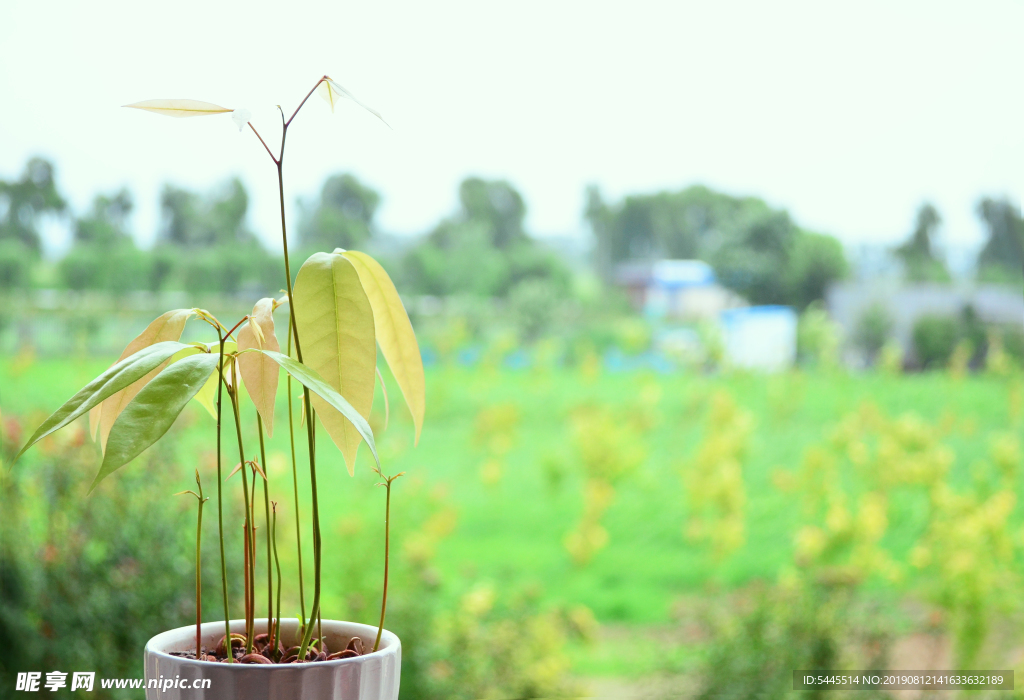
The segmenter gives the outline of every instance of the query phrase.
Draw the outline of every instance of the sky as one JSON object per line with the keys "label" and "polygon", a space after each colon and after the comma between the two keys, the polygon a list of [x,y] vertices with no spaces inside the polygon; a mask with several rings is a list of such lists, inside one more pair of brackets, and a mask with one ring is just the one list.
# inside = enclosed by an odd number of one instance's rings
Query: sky
{"label": "sky", "polygon": [[[152,243],[159,225],[158,196],[163,182],[204,190],[240,174],[251,193],[250,225],[273,246],[280,245],[276,170],[251,132],[240,133],[227,115],[178,120],[120,107],[153,98],[192,98],[253,111],[253,122],[274,148],[280,137],[276,103],[289,113],[325,72],[385,116],[392,130],[348,102],[334,112],[314,95],[289,130],[285,160],[286,200],[293,223],[297,197],[312,197],[329,174],[351,171],[384,195],[377,222],[383,231],[420,234],[457,208],[457,184],[468,174],[509,179],[527,199],[527,229],[541,236],[587,236],[581,216],[586,184],[596,183],[608,199],[702,183],[733,194],[756,195],[789,210],[800,226],[834,234],[849,246],[895,242],[909,233],[919,203],[932,200],[944,216],[943,239],[950,247],[978,244],[983,234],[973,210],[980,195],[1024,195],[1023,0],[959,2],[597,2],[321,2],[255,3],[179,0],[173,3],[0,1],[0,177],[15,177],[32,154],[52,158],[75,213],[83,213],[96,193],[129,186],[137,200],[132,228],[142,244]],[[68,244],[67,225],[50,224],[45,231],[51,253]]]}

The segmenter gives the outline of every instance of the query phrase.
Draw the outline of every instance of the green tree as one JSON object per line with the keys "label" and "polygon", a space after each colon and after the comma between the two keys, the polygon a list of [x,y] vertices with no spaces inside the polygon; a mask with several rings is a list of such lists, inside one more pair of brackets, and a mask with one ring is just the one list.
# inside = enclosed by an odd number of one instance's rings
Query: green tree
{"label": "green tree", "polygon": [[630,260],[651,260],[660,258],[701,259],[712,265],[721,282],[756,303],[788,303],[802,308],[823,296],[827,284],[845,274],[846,264],[840,244],[826,235],[803,233],[785,211],[773,209],[760,199],[749,197],[733,197],[702,186],[694,186],[681,191],[627,196],[619,204],[606,204],[596,186],[587,190],[587,204],[584,214],[595,235],[596,264],[605,279],[610,281],[615,264]]}
{"label": "green tree", "polygon": [[54,166],[47,160],[37,157],[28,160],[21,177],[15,181],[0,181],[0,241],[16,240],[22,244],[34,254],[38,255],[42,249],[41,241],[37,226],[41,217],[47,214],[59,214],[65,211],[67,204],[56,188]]}
{"label": "green tree", "polygon": [[937,231],[942,222],[941,216],[936,208],[930,203],[925,202],[918,210],[914,230],[906,241],[892,252],[903,262],[907,280],[915,282],[946,282],[951,279],[948,269],[937,253],[936,246]]}
{"label": "green tree", "polygon": [[161,195],[161,206],[164,226],[158,235],[158,242],[188,248],[199,248],[227,244],[252,243],[256,240],[254,234],[248,229],[245,221],[249,202],[248,194],[240,179],[232,178],[221,191],[206,196],[170,185],[165,185]]}
{"label": "green tree", "polygon": [[463,210],[462,216],[465,221],[478,222],[486,225],[493,247],[505,250],[527,239],[523,226],[526,210],[524,200],[518,191],[505,180],[488,181],[477,177],[469,177],[462,182],[459,189],[460,201]]}
{"label": "green tree", "polygon": [[978,204],[977,213],[986,226],[988,238],[979,255],[978,264],[979,277],[996,281],[1019,280],[1024,271],[1024,219],[1022,219],[1020,207],[1014,205],[1007,199],[984,198]]}
{"label": "green tree", "polygon": [[243,292],[267,292],[266,283],[270,269],[278,267],[277,261],[261,245],[246,223],[249,197],[240,179],[234,178],[219,190],[206,195],[167,185],[163,189],[161,200],[163,222],[155,250],[151,256],[152,266],[151,289],[160,277],[175,281],[189,292],[222,292],[232,294]]}
{"label": "green tree", "polygon": [[[873,364],[881,351],[892,335],[895,323],[890,311],[883,303],[876,302],[864,310],[856,322],[853,339],[855,343],[866,355],[869,363]],[[925,330],[925,334],[932,332]]]}
{"label": "green tree", "polygon": [[149,258],[137,248],[126,228],[127,219],[133,208],[133,198],[125,188],[111,195],[100,195],[95,198],[89,214],[76,220],[72,248],[59,264],[59,271],[62,282],[67,288],[75,290],[91,289],[108,291],[116,294],[149,287]]}
{"label": "green tree", "polygon": [[455,215],[440,222],[419,245],[410,250],[403,262],[406,276],[411,287],[423,293],[438,295],[467,294],[504,297],[519,284],[534,280],[545,280],[551,285],[550,294],[563,296],[568,290],[571,276],[555,255],[538,244],[522,229],[526,208],[521,195],[506,181],[487,181],[471,176],[460,185],[460,209]]}
{"label": "green tree", "polygon": [[126,229],[127,218],[135,206],[130,192],[123,188],[110,196],[100,195],[95,198],[90,215],[77,220],[74,232],[74,240],[75,244],[98,245],[109,249],[132,240]]}
{"label": "green tree", "polygon": [[380,196],[376,191],[360,182],[356,177],[350,174],[338,174],[326,179],[318,200],[313,206],[302,206],[302,222],[299,229],[301,247],[330,252],[335,248],[354,249],[362,247],[373,234],[373,219],[380,203]]}
{"label": "green tree", "polygon": [[56,188],[53,165],[49,161],[36,157],[28,161],[20,178],[12,181],[0,180],[0,290],[26,289],[30,283],[32,265],[37,261],[42,251],[42,244],[38,229],[39,221],[43,216],[64,213],[67,204]]}
{"label": "green tree", "polygon": [[787,295],[789,302],[802,310],[816,300],[823,300],[828,287],[834,282],[844,278],[848,273],[848,266],[843,248],[839,241],[831,236],[810,232],[798,231],[793,243],[786,272]]}

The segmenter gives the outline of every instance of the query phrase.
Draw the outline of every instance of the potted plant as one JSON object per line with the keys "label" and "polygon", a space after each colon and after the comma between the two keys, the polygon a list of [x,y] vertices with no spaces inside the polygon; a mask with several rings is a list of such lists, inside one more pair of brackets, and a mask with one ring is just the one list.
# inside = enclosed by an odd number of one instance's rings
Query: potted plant
{"label": "potted plant", "polygon": [[[145,650],[147,696],[165,698],[398,698],[401,646],[398,637],[384,629],[387,598],[391,486],[396,477],[383,473],[368,420],[377,381],[388,396],[376,362],[379,347],[411,411],[417,443],[424,417],[425,393],[422,362],[412,326],[394,284],[378,262],[364,253],[340,250],[312,255],[299,269],[293,287],[284,206],[283,162],[288,128],[314,91],[319,91],[332,108],[339,99],[350,99],[380,118],[327,76],[321,77],[288,119],[281,110],[281,146],[276,156],[249,120],[248,112],[192,100],[154,100],[126,106],[178,117],[230,113],[241,130],[248,126],[268,153],[278,172],[286,288],[284,297],[259,299],[251,312],[229,328],[204,308],[176,309],[162,314],[128,345],[117,362],[73,396],[38,428],[14,460],[40,439],[88,414],[91,433],[102,450],[102,461],[92,487],[162,438],[189,400],[199,400],[216,419],[216,501],[224,620],[202,623],[199,569],[204,494],[198,473],[196,497],[199,507],[196,549],[196,624],[153,636]],[[386,492],[384,573],[380,621],[376,627],[324,618],[320,610],[322,552],[315,442],[318,422],[341,451],[351,477],[359,444],[366,443]],[[265,471],[265,436],[272,436],[280,369],[285,370],[296,523],[301,619],[284,619],[280,607],[282,580],[277,560],[276,507]],[[244,518],[244,616],[231,620],[225,545],[225,484],[222,421],[226,410],[232,414],[237,450]],[[294,410],[291,387],[294,380],[302,386],[302,404],[311,490],[313,549],[313,598],[307,611],[303,587]],[[243,439],[241,403],[246,393],[255,407],[258,451],[248,452]],[[256,617],[257,562],[262,548],[266,566],[266,616]],[[205,342],[180,342],[187,320],[194,318],[210,327],[215,335]],[[281,354],[273,313],[289,304],[286,352]],[[257,528],[262,514],[264,542],[258,546]]]}

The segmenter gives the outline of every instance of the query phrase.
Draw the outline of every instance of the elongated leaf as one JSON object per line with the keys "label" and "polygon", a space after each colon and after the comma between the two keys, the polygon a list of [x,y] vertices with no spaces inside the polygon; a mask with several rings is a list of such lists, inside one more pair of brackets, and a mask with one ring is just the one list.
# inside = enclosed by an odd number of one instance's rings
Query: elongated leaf
{"label": "elongated leaf", "polygon": [[[153,321],[140,335],[130,342],[122,354],[121,359],[135,353],[142,348],[163,341],[179,341],[187,319],[195,313],[192,309],[177,309],[166,312]],[[143,387],[159,373],[162,367],[158,367],[141,379],[104,401],[100,410],[98,430],[98,434],[101,450],[105,450],[108,437],[112,426],[120,413]]]}
{"label": "elongated leaf", "polygon": [[118,417],[111,430],[105,455],[99,471],[90,490],[111,473],[133,459],[164,435],[185,406],[205,383],[217,365],[221,355],[212,353],[199,353],[185,358],[172,364],[144,387],[133,399]]}
{"label": "elongated leaf", "polygon": [[318,373],[307,366],[281,353],[262,349],[261,352],[275,361],[290,375],[344,416],[367,444],[378,466],[380,465],[371,428],[366,420],[340,393],[335,390]]}
{"label": "elongated leaf", "polygon": [[[276,363],[260,353],[245,353],[238,356],[239,370],[242,380],[249,395],[262,418],[268,437],[272,437],[275,400],[278,386],[280,369]],[[280,346],[274,331],[273,307],[275,300],[271,298],[265,298],[258,301],[252,311],[250,323],[243,326],[238,332],[238,350],[267,349],[279,352]]]}
{"label": "elongated leaf", "polygon": [[138,109],[177,118],[201,116],[230,112],[235,111],[212,103],[202,101],[186,99],[157,99],[143,101],[125,105],[123,107]]}
{"label": "elongated leaf", "polygon": [[330,106],[333,114],[336,104],[343,99],[348,99],[376,117],[391,129],[390,125],[386,122],[380,113],[360,101],[348,90],[331,79],[327,79],[318,85],[317,90],[321,96]]}
{"label": "elongated leaf", "polygon": [[377,261],[363,252],[347,251],[342,254],[351,262],[356,270],[373,312],[376,340],[400,388],[412,415],[415,429],[415,442],[419,441],[425,412],[425,382],[422,361],[415,334],[399,294],[387,273]]}
{"label": "elongated leaf", "polygon": [[384,402],[385,414],[384,430],[386,431],[389,423],[390,408],[389,407],[389,399],[386,386],[378,367],[376,370],[376,376],[381,388]]}
{"label": "elongated leaf", "polygon": [[44,437],[67,425],[101,403],[105,399],[141,378],[166,361],[177,352],[190,346],[178,342],[165,341],[144,348],[115,364],[84,387],[55,412],[39,427],[12,462],[16,461],[30,447]]}
{"label": "elongated leaf", "polygon": [[[373,311],[355,268],[349,260],[338,254],[317,253],[310,257],[299,271],[294,288],[293,306],[301,344],[304,364],[315,371],[365,419],[369,417],[374,395],[376,352]],[[360,436],[349,421],[322,399],[314,397],[313,407],[331,438],[342,452],[349,470],[353,474]]]}
{"label": "elongated leaf", "polygon": [[[102,403],[89,411],[89,425],[91,438],[96,440],[99,426],[102,407]],[[172,363],[189,355],[194,354],[203,350],[201,344],[192,343],[185,348],[177,352],[168,360],[166,364]]]}

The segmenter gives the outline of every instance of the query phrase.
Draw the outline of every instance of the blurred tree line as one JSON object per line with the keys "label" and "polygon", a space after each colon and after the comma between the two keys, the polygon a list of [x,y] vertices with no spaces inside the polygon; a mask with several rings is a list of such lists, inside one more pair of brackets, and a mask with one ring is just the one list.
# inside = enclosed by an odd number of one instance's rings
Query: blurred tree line
{"label": "blurred tree line", "polygon": [[755,304],[787,304],[801,309],[823,297],[828,284],[844,276],[849,268],[841,244],[831,236],[804,230],[794,223],[787,212],[772,208],[756,197],[734,197],[703,186],[694,186],[680,191],[626,196],[620,203],[608,204],[595,186],[588,189],[585,215],[595,234],[597,267],[606,280],[612,280],[616,264],[630,260],[653,260],[661,258],[703,260],[712,266],[720,283],[737,292]]}
{"label": "blurred tree line", "polygon": [[[273,293],[282,265],[278,252],[267,250],[246,223],[250,197],[237,177],[205,194],[165,184],[160,196],[161,222],[153,248],[141,250],[127,228],[134,201],[127,190],[97,195],[86,213],[74,217],[57,187],[52,163],[33,157],[17,180],[0,180],[0,291],[33,287],[33,271],[42,259],[40,227],[47,217],[71,218],[73,244],[44,285],[121,294],[132,291],[186,290],[190,292]],[[594,232],[594,267],[606,281],[612,281],[617,263],[664,258],[703,259],[712,265],[720,282],[756,304],[788,304],[801,309],[822,298],[828,285],[848,273],[842,245],[833,237],[803,229],[787,213],[753,197],[735,197],[698,185],[680,191],[631,195],[618,202],[607,202],[596,187],[588,188],[585,217]],[[459,186],[459,208],[410,247],[374,250],[409,293],[506,299],[513,307],[542,308],[571,296],[572,276],[560,257],[525,231],[526,202],[508,181],[468,177]],[[316,198],[300,201],[295,247],[299,254],[338,248],[364,248],[381,239],[374,221],[382,196],[349,173],[328,177]],[[985,198],[977,207],[989,235],[977,261],[980,280],[1014,281],[1024,269],[1024,220],[1009,200]],[[935,236],[942,217],[932,204],[924,204],[908,241],[893,250],[912,281],[948,281],[949,273],[936,250]]]}
{"label": "blurred tree line", "polygon": [[[976,276],[980,282],[1019,283],[1024,273],[1024,219],[1019,206],[1015,205],[1006,197],[998,198],[984,197],[977,203],[976,212],[988,234],[976,262]],[[893,250],[894,255],[902,262],[906,279],[913,282],[948,282],[952,279],[949,270],[938,250],[938,232],[943,220],[936,207],[931,202],[925,202],[918,208],[915,227],[905,242]]]}

